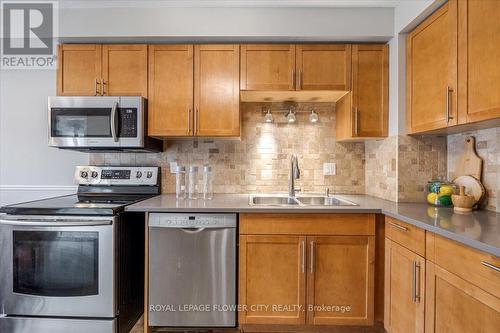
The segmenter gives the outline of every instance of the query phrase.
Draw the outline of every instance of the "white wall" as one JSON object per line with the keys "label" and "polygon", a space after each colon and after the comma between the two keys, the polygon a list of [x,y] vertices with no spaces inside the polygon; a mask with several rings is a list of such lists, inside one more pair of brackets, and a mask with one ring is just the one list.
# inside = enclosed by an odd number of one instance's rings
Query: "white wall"
{"label": "white wall", "polygon": [[137,1],[136,7],[112,8],[102,6],[97,10],[93,8],[70,8],[62,6],[60,10],[60,33],[64,40],[74,40],[86,36],[90,40],[110,38],[112,40],[122,37],[129,39],[133,37],[161,41],[172,38],[190,41],[194,38],[208,38],[212,40],[256,40],[279,41],[307,40],[318,41],[388,41],[393,35],[393,8],[297,8],[255,7],[237,8],[225,7],[221,8],[167,7],[149,7],[141,8]]}
{"label": "white wall", "polygon": [[47,147],[47,96],[55,94],[55,70],[17,70],[7,71],[3,70],[0,75],[0,205],[8,203],[66,194],[74,192],[73,178],[74,166],[88,163],[88,155],[82,153],[65,151]]}

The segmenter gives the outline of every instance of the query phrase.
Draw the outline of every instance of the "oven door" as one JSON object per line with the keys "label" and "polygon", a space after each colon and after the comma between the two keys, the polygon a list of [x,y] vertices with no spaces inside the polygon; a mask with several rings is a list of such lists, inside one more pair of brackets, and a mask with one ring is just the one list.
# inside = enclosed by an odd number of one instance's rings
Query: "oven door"
{"label": "oven door", "polygon": [[142,147],[144,143],[144,100],[140,97],[49,97],[49,146],[64,148],[78,147],[83,148],[125,148]]}
{"label": "oven door", "polygon": [[113,234],[115,222],[113,218],[78,217],[20,216],[5,216],[0,219],[0,290],[1,312],[7,315],[88,317],[96,317],[111,318],[116,316],[115,289],[115,247]]}

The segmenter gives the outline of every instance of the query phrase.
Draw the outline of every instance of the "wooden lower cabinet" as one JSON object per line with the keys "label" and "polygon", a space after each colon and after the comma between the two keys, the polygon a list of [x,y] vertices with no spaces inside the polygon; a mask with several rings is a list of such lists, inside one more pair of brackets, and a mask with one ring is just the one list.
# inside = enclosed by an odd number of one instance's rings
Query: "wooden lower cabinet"
{"label": "wooden lower cabinet", "polygon": [[[317,214],[310,217],[318,223],[310,224],[303,214],[290,215],[242,214],[240,218],[239,271],[239,304],[243,307],[239,314],[239,322],[244,329],[252,325],[251,331],[295,330],[307,330],[314,331],[326,329],[330,326],[369,326],[374,324],[374,280],[375,258],[375,215],[366,214],[365,224],[372,227],[360,229],[354,222],[352,230],[344,230],[344,235],[338,234],[316,236],[323,231],[322,218],[332,224],[346,224],[349,214]],[[252,228],[252,222],[258,223],[268,218],[269,224],[275,223],[268,230],[269,234],[258,234],[263,228]],[[276,225],[280,222],[286,227],[289,234],[281,234]],[[360,220],[360,214],[353,214],[353,222]]]}
{"label": "wooden lower cabinet", "polygon": [[385,247],[385,293],[384,326],[388,333],[424,333],[425,275],[425,259],[417,254],[409,250],[401,245],[386,238]]}
{"label": "wooden lower cabinet", "polygon": [[427,260],[426,273],[426,290],[425,329],[426,333],[439,332],[489,333],[498,332],[500,327],[500,299],[486,292],[479,287],[472,284],[452,273]]}
{"label": "wooden lower cabinet", "polygon": [[307,237],[308,249],[307,305],[308,309],[307,313],[308,323],[312,325],[372,325],[374,309],[374,275],[375,253],[374,249],[375,241],[374,236],[337,236],[317,237]]}
{"label": "wooden lower cabinet", "polygon": [[240,303],[246,306],[248,310],[239,312],[239,323],[256,324],[305,324],[305,289],[306,285],[305,270],[305,236],[275,236],[249,235],[240,237],[240,284],[239,291]]}

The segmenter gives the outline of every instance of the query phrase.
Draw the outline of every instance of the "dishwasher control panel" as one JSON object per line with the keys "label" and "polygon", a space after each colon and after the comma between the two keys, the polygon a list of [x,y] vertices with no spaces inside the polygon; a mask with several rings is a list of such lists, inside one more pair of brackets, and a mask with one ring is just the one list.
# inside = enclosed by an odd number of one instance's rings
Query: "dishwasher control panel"
{"label": "dishwasher control panel", "polygon": [[237,219],[235,214],[218,214],[214,213],[200,214],[178,213],[150,213],[148,223],[149,227],[185,228],[235,228]]}

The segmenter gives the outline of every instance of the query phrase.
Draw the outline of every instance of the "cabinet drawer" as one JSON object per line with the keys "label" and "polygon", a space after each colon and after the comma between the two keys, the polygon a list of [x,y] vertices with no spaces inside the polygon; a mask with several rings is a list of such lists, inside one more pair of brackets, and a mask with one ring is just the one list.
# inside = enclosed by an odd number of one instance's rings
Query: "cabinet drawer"
{"label": "cabinet drawer", "polygon": [[396,219],[387,216],[385,217],[386,233],[386,237],[399,244],[418,254],[423,257],[425,257],[425,230],[419,228]]}
{"label": "cabinet drawer", "polygon": [[259,214],[240,214],[240,234],[279,234],[302,235],[375,235],[375,214]]}
{"label": "cabinet drawer", "polygon": [[427,252],[434,255],[429,260],[440,266],[448,271],[477,286],[499,298],[500,298],[500,258],[471,248],[436,235],[431,235],[427,244],[428,247]]}

